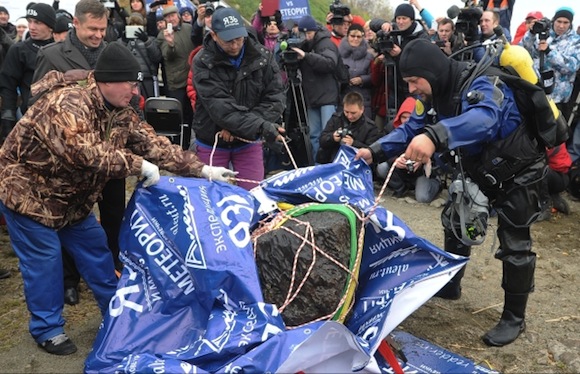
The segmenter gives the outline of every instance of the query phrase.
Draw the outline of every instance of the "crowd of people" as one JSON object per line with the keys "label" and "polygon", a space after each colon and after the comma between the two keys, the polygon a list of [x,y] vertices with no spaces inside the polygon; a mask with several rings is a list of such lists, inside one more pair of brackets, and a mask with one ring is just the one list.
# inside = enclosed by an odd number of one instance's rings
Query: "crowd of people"
{"label": "crowd of people", "polygon": [[[520,144],[525,162],[495,185],[480,184],[498,218],[500,248],[495,255],[503,264],[504,311],[498,324],[482,338],[487,345],[500,346],[513,342],[525,328],[525,308],[534,286],[535,253],[531,251],[530,226],[537,220],[550,219],[552,212],[570,213],[563,191],[580,197],[579,177],[571,174],[580,162],[580,127],[576,126],[580,60],[580,37],[573,27],[574,10],[564,6],[547,19],[539,9],[531,9],[512,39],[509,30],[515,1],[484,1],[482,6],[448,11],[448,17],[435,17],[416,0],[397,5],[391,20],[378,17],[365,20],[343,5],[319,21],[308,15],[296,20],[284,20],[280,11],[261,7],[247,23],[235,9],[208,2],[193,1],[187,6],[158,1],[131,0],[125,9],[118,1],[80,0],[72,12],[59,8],[59,4],[28,3],[25,17],[11,23],[7,8],[0,6],[0,166],[0,209],[7,224],[12,246],[19,258],[31,320],[30,333],[38,344],[49,353],[67,355],[77,350],[64,331],[63,304],[79,304],[78,284],[82,276],[93,291],[103,314],[115,287],[115,270],[120,271],[118,236],[125,207],[125,177],[135,174],[144,178],[144,187],[157,183],[160,167],[177,174],[229,181],[235,176],[240,187],[250,190],[269,173],[289,166],[281,142],[292,140],[290,148],[307,156],[299,167],[332,162],[341,144],[359,148],[357,155],[372,166],[377,179],[384,180],[393,165],[395,170],[388,186],[399,198],[412,191],[419,202],[428,203],[437,198],[449,178],[458,178],[457,165],[449,166],[449,153],[461,151],[464,164],[459,170],[477,181],[482,156],[490,153],[490,145]],[[526,143],[524,114],[519,111],[514,89],[475,70],[498,63],[498,56],[490,56],[489,45],[508,50],[503,38],[525,48],[532,60],[540,83],[570,126],[569,141],[544,147]],[[182,104],[184,121],[190,130],[184,148],[155,133],[143,114],[147,98],[161,96],[173,98]],[[444,250],[469,257],[471,245],[446,226]],[[459,299],[464,268],[436,296]],[[91,212],[98,202],[100,221]],[[11,275],[0,269],[0,279]]]}

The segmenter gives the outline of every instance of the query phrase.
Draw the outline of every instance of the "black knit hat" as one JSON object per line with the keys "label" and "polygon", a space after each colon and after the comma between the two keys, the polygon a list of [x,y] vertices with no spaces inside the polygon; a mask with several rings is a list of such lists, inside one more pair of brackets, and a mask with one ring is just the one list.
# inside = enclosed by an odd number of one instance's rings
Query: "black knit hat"
{"label": "black knit hat", "polygon": [[405,16],[413,20],[415,19],[415,11],[412,5],[408,4],[401,4],[396,8],[395,13],[395,18],[399,16]]}
{"label": "black knit hat", "polygon": [[2,6],[0,6],[0,13],[5,13],[9,15],[9,13],[6,7]]}
{"label": "black knit hat", "polygon": [[569,7],[560,7],[556,12],[553,18],[554,21],[559,18],[567,18],[572,24],[573,20],[574,14],[573,10]]}
{"label": "black knit hat", "polygon": [[67,31],[73,28],[73,20],[70,18],[66,16],[62,15],[62,16],[57,17],[55,25],[53,29],[54,34],[55,33],[59,33]]}
{"label": "black knit hat", "polygon": [[101,82],[121,82],[128,81],[130,82],[142,80],[142,74],[139,63],[129,50],[128,48],[116,42],[112,42],[107,45],[100,54],[96,63],[94,74],[96,81]]}
{"label": "black knit hat", "polygon": [[55,25],[56,20],[56,16],[55,11],[50,5],[42,3],[36,3],[28,8],[26,14],[26,18],[31,18],[43,23],[47,25],[49,28],[53,29]]}

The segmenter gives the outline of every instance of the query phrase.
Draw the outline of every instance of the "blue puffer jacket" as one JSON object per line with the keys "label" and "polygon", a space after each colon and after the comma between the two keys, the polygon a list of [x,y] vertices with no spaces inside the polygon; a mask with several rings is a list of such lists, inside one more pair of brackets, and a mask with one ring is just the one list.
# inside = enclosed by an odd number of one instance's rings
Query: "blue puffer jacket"
{"label": "blue puffer jacket", "polygon": [[572,93],[576,72],[580,67],[580,38],[572,28],[558,37],[551,27],[547,41],[549,48],[548,52],[545,56],[543,68],[539,66],[539,55],[538,47],[539,41],[536,35],[532,34],[528,31],[520,43],[531,55],[534,61],[534,66],[537,71],[553,69],[555,77],[555,82],[554,89],[551,95],[555,103],[567,103]]}

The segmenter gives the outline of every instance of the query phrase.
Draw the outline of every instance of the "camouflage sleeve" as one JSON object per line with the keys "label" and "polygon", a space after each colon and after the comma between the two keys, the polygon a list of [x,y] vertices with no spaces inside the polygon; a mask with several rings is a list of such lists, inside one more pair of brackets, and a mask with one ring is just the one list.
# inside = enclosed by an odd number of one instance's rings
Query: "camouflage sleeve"
{"label": "camouflage sleeve", "polygon": [[180,145],[172,144],[168,138],[157,134],[151,125],[144,121],[140,121],[130,133],[127,146],[134,153],[140,155],[145,159],[155,164],[160,168],[181,176],[200,176],[202,168],[205,164],[199,160],[196,154],[190,151],[183,150]]}

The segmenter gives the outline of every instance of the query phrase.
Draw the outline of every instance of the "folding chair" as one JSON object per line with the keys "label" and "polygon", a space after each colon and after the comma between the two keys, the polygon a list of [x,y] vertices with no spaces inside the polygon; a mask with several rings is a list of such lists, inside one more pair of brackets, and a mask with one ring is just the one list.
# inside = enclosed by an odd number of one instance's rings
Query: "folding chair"
{"label": "folding chair", "polygon": [[[146,100],[144,109],[146,121],[153,127],[158,134],[166,136],[171,139],[173,143],[178,144],[183,148],[184,136],[184,132],[188,124],[183,123],[183,116],[182,105],[180,101],[174,98],[164,97],[151,97]],[[180,141],[177,143],[176,138]]]}

